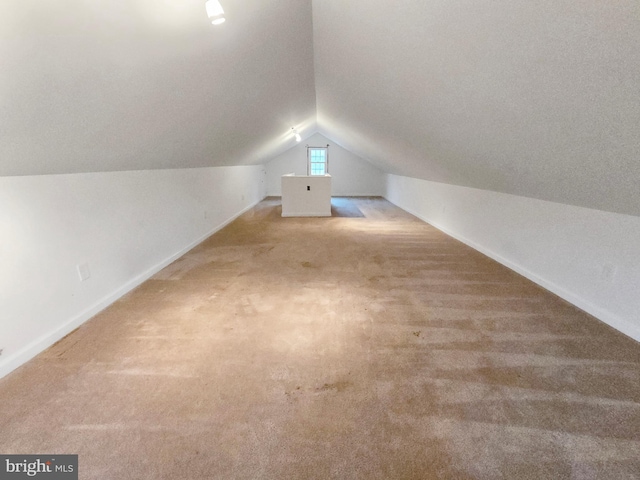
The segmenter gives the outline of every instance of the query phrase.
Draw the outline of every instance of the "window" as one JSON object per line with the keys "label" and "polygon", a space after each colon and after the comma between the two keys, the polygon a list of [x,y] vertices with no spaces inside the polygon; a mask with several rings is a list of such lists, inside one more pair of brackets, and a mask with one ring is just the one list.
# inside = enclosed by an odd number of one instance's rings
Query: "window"
{"label": "window", "polygon": [[308,175],[320,175],[322,176],[328,174],[328,144],[327,147],[307,147],[308,161]]}

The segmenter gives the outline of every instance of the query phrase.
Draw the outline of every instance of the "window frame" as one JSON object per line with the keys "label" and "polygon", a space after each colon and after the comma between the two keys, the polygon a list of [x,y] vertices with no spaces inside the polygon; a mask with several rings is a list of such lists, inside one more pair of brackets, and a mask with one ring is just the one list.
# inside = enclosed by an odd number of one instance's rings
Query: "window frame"
{"label": "window frame", "polygon": [[[307,145],[307,176],[324,176],[329,174],[329,145],[320,147],[318,146],[311,146]],[[324,157],[324,162],[312,162],[312,150],[322,150],[325,152]],[[324,164],[324,174],[313,174],[312,164]]]}

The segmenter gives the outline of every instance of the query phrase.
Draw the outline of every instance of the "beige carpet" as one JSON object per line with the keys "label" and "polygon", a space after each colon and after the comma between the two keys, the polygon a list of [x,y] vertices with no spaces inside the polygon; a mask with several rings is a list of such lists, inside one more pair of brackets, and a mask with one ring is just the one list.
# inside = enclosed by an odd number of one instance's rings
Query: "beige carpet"
{"label": "beige carpet", "polygon": [[0,382],[0,453],[78,453],[81,479],[431,479],[621,479],[640,478],[640,345],[500,265],[380,199],[337,199],[332,218],[310,219],[280,218],[279,199],[268,199],[32,361]]}

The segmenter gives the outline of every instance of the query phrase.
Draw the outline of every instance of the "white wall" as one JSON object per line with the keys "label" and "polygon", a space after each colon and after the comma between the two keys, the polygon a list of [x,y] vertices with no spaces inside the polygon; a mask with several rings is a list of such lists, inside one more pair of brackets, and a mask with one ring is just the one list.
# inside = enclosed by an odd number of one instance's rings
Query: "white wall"
{"label": "white wall", "polygon": [[282,178],[282,217],[318,217],[331,216],[331,177],[327,175],[305,176],[297,176],[287,175]]}
{"label": "white wall", "polygon": [[[16,177],[0,177],[0,344],[0,378],[68,333],[112,302],[201,241],[239,214],[262,199],[267,192],[263,166],[252,166],[56,175]],[[76,266],[88,264],[91,277],[82,283]]]}
{"label": "white wall", "polygon": [[518,272],[640,342],[640,217],[613,213],[472,188],[456,186],[388,174],[386,197],[389,201]]}
{"label": "white wall", "polygon": [[332,196],[383,196],[385,180],[383,172],[369,162],[355,155],[332,142],[322,135],[317,133],[275,158],[266,165],[267,173],[267,192],[269,196],[281,196],[281,176],[290,173],[301,175],[307,175],[307,160],[306,145],[323,147],[329,144],[329,172],[332,177]]}

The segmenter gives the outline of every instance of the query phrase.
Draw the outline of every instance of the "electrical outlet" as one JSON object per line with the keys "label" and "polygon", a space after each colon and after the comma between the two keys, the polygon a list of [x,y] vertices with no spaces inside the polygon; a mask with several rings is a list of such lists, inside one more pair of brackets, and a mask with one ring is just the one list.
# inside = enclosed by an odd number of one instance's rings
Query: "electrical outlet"
{"label": "electrical outlet", "polygon": [[208,212],[205,210],[203,214],[204,219],[206,220],[208,217]]}
{"label": "electrical outlet", "polygon": [[245,200],[245,196],[243,193],[242,198],[242,202],[246,201]]}
{"label": "electrical outlet", "polygon": [[80,280],[80,281],[84,282],[85,281],[91,277],[91,274],[88,263],[84,263],[82,264],[77,266],[78,276],[79,274]]}
{"label": "electrical outlet", "polygon": [[0,355],[1,357],[3,353],[3,349],[0,349]]}
{"label": "electrical outlet", "polygon": [[441,210],[443,214],[446,213],[446,206],[444,205],[443,204]]}

